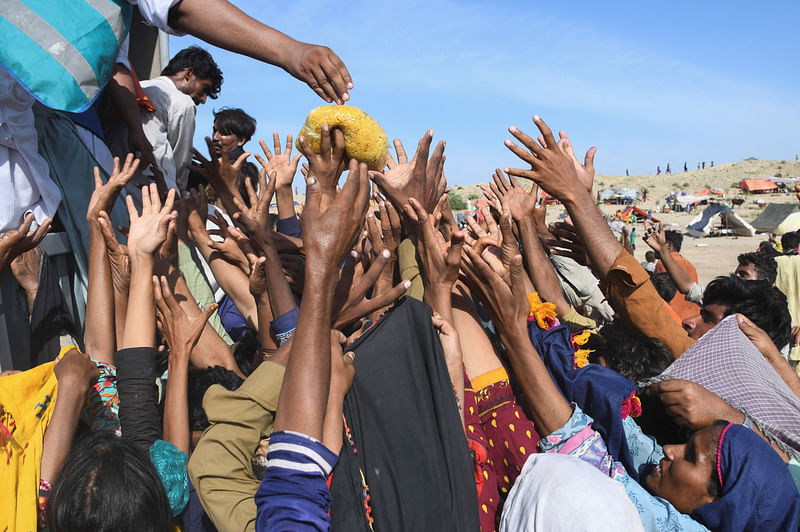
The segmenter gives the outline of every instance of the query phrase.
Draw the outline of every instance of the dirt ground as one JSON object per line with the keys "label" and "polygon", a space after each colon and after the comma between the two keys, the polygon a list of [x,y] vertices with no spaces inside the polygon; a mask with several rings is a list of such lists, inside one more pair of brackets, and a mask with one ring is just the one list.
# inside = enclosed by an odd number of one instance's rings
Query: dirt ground
{"label": "dirt ground", "polygon": [[[737,256],[742,253],[756,250],[760,242],[767,239],[767,235],[759,234],[753,237],[741,237],[731,236],[694,238],[684,233],[681,255],[693,263],[697,270],[700,284],[705,285],[719,275],[726,275],[733,272],[737,264]],[[690,215],[683,213],[662,213],[654,215],[668,228],[685,232],[686,225],[696,216],[696,212]],[[650,248],[642,241],[641,236],[645,233],[644,224],[633,224],[636,228],[636,243],[635,256],[640,261],[645,261],[645,254]],[[563,206],[548,206],[547,219],[549,223],[556,221],[564,211]],[[601,210],[610,215],[617,210],[618,206],[602,206]],[[737,214],[750,221],[753,217],[742,209],[736,209]]]}

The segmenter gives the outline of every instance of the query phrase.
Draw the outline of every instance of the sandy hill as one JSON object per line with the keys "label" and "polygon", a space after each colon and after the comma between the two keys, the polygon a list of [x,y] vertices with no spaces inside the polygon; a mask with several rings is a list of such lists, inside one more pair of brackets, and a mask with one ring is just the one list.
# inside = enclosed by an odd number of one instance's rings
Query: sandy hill
{"label": "sandy hill", "polygon": [[[657,175],[622,176],[603,174],[597,174],[595,178],[595,191],[607,188],[647,188],[648,201],[639,205],[644,208],[653,207],[655,199],[663,200],[671,191],[684,191],[688,194],[696,192],[703,188],[718,188],[733,196],[743,194],[735,188],[741,180],[773,177],[800,177],[800,163],[793,161],[764,161],[752,160],[721,164],[701,170]],[[465,200],[483,197],[478,185],[463,186],[451,185],[453,189],[452,193],[458,195]],[[762,194],[763,199],[768,202],[785,202],[794,201],[794,196],[785,194]]]}

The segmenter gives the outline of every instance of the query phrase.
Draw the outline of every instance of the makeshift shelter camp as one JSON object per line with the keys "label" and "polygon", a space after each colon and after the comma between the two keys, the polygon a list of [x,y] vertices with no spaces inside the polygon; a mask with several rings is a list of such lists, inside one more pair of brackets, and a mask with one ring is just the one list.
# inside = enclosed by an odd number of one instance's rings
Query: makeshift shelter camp
{"label": "makeshift shelter camp", "polygon": [[631,221],[635,221],[633,219],[638,222],[649,219],[655,223],[659,223],[660,221],[647,212],[635,206],[628,206],[621,214],[621,218],[631,217]]}
{"label": "makeshift shelter camp", "polygon": [[622,188],[618,189],[608,188],[600,192],[599,197],[600,200],[607,203],[620,204],[629,204],[640,199],[640,194],[638,190],[634,189],[626,189]]}
{"label": "makeshift shelter camp", "polygon": [[697,216],[693,219],[687,227],[687,233],[692,237],[733,235],[742,236],[755,236],[755,230],[752,226],[735,213],[729,207],[722,205],[712,204],[707,207]]}
{"label": "makeshift shelter camp", "polygon": [[675,201],[684,207],[691,205],[701,205],[708,204],[709,200],[716,200],[725,198],[725,193],[718,189],[709,189],[705,187],[696,193],[689,195],[680,195],[675,197]]}
{"label": "makeshift shelter camp", "polygon": [[[797,219],[798,217],[793,215],[800,214],[797,203],[769,203],[761,213],[751,224],[757,231],[778,234],[782,234],[800,229],[800,220],[797,221],[797,226],[789,229],[782,227],[784,223],[788,222],[787,226],[793,225],[791,218]],[[780,226],[783,232],[777,233]]]}
{"label": "makeshift shelter camp", "polygon": [[740,183],[739,188],[751,193],[767,193],[776,191],[778,188],[777,184],[767,179],[763,179],[759,180],[745,180]]}

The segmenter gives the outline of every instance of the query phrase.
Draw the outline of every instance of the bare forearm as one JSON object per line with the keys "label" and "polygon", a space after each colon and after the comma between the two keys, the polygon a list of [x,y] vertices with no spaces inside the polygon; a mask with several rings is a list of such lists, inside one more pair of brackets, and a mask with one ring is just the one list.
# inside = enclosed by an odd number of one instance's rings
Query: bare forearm
{"label": "bare forearm", "polygon": [[84,339],[86,350],[96,360],[110,364],[115,363],[113,358],[115,343],[115,323],[114,292],[110,266],[107,259],[107,253],[104,239],[96,222],[89,222],[90,241],[88,265],[90,282],[88,286],[86,309],[86,315]]}
{"label": "bare forearm", "polygon": [[344,397],[333,390],[330,390],[323,426],[322,442],[328,449],[337,454],[340,452],[342,444],[343,420],[343,407]]}
{"label": "bare forearm", "polygon": [[120,64],[116,64],[110,81],[108,85],[109,93],[115,105],[115,109],[127,126],[129,130],[140,134],[144,137],[138,103],[136,97],[136,90],[134,81],[130,73],[127,68]]}
{"label": "bare forearm", "polygon": [[541,245],[532,220],[524,220],[519,224],[520,236],[524,251],[526,265],[535,288],[542,300],[555,304],[557,315],[563,316],[569,312],[570,306],[563,294],[556,274]]}
{"label": "bare forearm", "polygon": [[[198,368],[207,368],[217,366],[221,366],[234,372],[241,377],[245,377],[237,365],[229,347],[209,323],[206,323],[197,344],[191,351],[190,360],[193,365]],[[203,313],[195,301],[183,276],[175,274],[169,276],[170,287],[183,310],[189,318],[194,318]]]}
{"label": "bare forearm", "polygon": [[294,209],[294,199],[291,186],[287,187],[280,187],[276,189],[276,199],[278,214],[278,218],[283,219],[288,218],[295,214]]}
{"label": "bare forearm", "polygon": [[276,349],[278,345],[271,333],[271,323],[274,319],[274,315],[271,309],[269,298],[266,293],[255,297],[258,320],[258,336],[259,346],[263,349]]}
{"label": "bare forearm", "polygon": [[84,384],[59,383],[58,393],[51,421],[44,435],[41,460],[41,473],[40,478],[52,484],[56,481],[61,468],[70,450],[75,435],[82,406],[88,390]]}
{"label": "bare forearm", "polygon": [[662,249],[660,253],[661,260],[665,268],[675,283],[676,286],[681,293],[686,294],[691,288],[694,282],[678,263],[668,250]]}
{"label": "bare forearm", "polygon": [[190,438],[188,406],[188,356],[180,353],[171,353],[168,368],[168,377],[164,408],[163,431],[163,438],[188,455]]}
{"label": "bare forearm", "polygon": [[542,435],[550,434],[564,425],[572,415],[572,409],[555,384],[545,366],[540,356],[532,344],[525,331],[518,331],[500,332],[501,339],[507,348],[514,372],[517,376],[525,396],[537,399],[529,404],[535,425],[543,429]]}
{"label": "bare forearm", "polygon": [[274,430],[294,430],[318,439],[322,438],[322,427],[329,391],[330,369],[330,330],[332,322],[332,304],[335,275],[325,271],[326,265],[317,272],[311,267],[307,267],[304,299],[301,305],[297,326],[297,333],[292,337],[293,343],[279,400],[279,407],[275,419]]}
{"label": "bare forearm", "polygon": [[577,190],[571,198],[566,199],[564,203],[578,233],[583,239],[591,260],[593,270],[601,281],[605,279],[621,249],[621,245],[614,236],[596,205],[593,196],[584,190]]}
{"label": "bare forearm", "polygon": [[295,41],[286,35],[255,20],[225,0],[183,0],[171,9],[169,15],[169,24],[174,29],[191,34],[213,45],[271,64],[283,67],[286,63],[286,51]]}
{"label": "bare forearm", "polygon": [[121,349],[136,347],[155,347],[155,312],[152,288],[152,277],[154,262],[152,257],[139,257],[131,256],[131,277],[127,311]]}
{"label": "bare forearm", "polygon": [[270,306],[274,316],[281,316],[294,309],[297,305],[290,286],[284,275],[279,256],[274,246],[269,245],[264,251],[266,259],[264,267],[268,296],[269,296]]}

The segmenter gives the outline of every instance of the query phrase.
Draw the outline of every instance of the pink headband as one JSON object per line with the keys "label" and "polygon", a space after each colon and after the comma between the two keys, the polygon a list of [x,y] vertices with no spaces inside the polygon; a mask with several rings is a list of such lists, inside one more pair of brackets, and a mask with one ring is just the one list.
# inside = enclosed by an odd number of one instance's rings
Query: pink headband
{"label": "pink headband", "polygon": [[716,469],[717,469],[718,477],[720,483],[720,487],[724,490],[721,470],[720,466],[721,456],[721,449],[725,435],[727,431],[734,423],[729,423],[723,430],[720,437],[718,444],[718,449]]}

